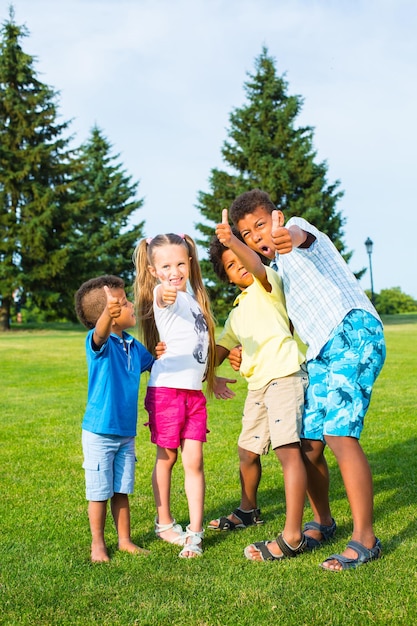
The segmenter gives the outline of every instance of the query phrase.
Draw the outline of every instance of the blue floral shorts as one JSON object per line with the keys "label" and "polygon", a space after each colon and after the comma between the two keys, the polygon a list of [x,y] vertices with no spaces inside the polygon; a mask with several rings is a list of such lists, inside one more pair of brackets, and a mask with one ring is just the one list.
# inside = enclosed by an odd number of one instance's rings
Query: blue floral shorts
{"label": "blue floral shorts", "polygon": [[349,312],[343,320],[336,328],[318,356],[307,362],[309,385],[306,392],[301,438],[325,441],[325,436],[347,436],[359,439],[364,423],[364,417],[369,406],[373,385],[384,363],[386,351],[382,325],[374,316],[365,311],[356,309]]}

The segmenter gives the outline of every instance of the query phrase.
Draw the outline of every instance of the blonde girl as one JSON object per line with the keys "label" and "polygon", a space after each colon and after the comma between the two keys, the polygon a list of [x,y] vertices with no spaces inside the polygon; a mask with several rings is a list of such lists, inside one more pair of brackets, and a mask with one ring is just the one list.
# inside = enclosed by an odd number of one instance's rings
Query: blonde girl
{"label": "blonde girl", "polygon": [[[166,351],[155,363],[152,369],[145,401],[152,441],[157,447],[152,483],[157,513],[155,520],[155,534],[167,542],[184,546],[179,555],[185,559],[202,555],[203,519],[205,484],[203,461],[203,444],[206,440],[207,424],[206,400],[202,390],[202,382],[206,380],[208,393],[212,392],[215,379],[215,327],[207,294],[203,282],[195,244],[190,236],[171,234],[160,234],[152,239],[142,240],[135,250],[134,259],[136,268],[135,301],[140,322],[141,339],[150,352],[154,352],[158,341],[166,343]],[[181,449],[190,522],[185,532],[172,516],[170,506],[170,492],[172,471],[178,457],[178,448]],[[193,292],[187,291],[188,284]]]}

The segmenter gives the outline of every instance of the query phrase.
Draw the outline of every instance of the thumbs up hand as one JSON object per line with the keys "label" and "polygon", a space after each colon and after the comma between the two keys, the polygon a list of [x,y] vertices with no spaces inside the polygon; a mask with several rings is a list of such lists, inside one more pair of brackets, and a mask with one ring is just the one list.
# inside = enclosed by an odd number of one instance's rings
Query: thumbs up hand
{"label": "thumbs up hand", "polygon": [[234,236],[231,228],[228,221],[228,210],[223,208],[222,213],[222,222],[216,226],[216,230],[215,231],[217,236],[219,240],[224,246],[229,247]]}
{"label": "thumbs up hand", "polygon": [[174,286],[170,285],[169,281],[165,280],[161,280],[160,291],[160,297],[164,305],[168,306],[174,304],[176,300],[177,296],[178,289]]}
{"label": "thumbs up hand", "polygon": [[273,210],[271,216],[272,214],[272,224],[271,235],[276,251],[280,254],[286,254],[292,251],[293,247],[293,243],[290,231],[285,227],[280,225],[279,213],[277,210]]}
{"label": "thumbs up hand", "polygon": [[107,307],[108,313],[111,318],[118,318],[121,314],[121,305],[119,299],[113,296],[109,288],[106,284],[103,288],[105,292],[107,301],[106,305]]}

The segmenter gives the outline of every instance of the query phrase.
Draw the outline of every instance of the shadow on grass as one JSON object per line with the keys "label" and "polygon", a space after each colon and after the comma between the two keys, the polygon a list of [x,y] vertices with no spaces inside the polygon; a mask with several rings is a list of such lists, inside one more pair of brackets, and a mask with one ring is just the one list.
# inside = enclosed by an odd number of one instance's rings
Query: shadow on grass
{"label": "shadow on grass", "polygon": [[[395,551],[402,542],[415,539],[417,528],[417,519],[413,511],[415,511],[417,472],[417,437],[413,436],[407,440],[393,444],[375,452],[365,450],[372,470],[375,496],[374,516],[375,524],[382,528],[381,537],[385,553]],[[285,512],[285,497],[279,468],[268,468],[268,476],[263,476],[258,495],[258,502],[266,527],[265,538],[273,539],[273,535],[281,531]],[[330,502],[332,510],[349,510],[345,491],[340,472],[331,453],[327,451],[330,473]],[[236,490],[236,500],[223,500],[219,497],[217,508],[207,508],[204,515],[207,521],[227,515],[239,506],[240,491]],[[352,522],[349,512],[349,520],[338,522],[337,539],[350,539],[352,531]],[[207,531],[206,536],[210,543],[216,543],[230,535],[230,531]],[[277,487],[272,486],[276,479]],[[274,529],[271,535],[271,523]],[[263,526],[258,527],[259,534]]]}

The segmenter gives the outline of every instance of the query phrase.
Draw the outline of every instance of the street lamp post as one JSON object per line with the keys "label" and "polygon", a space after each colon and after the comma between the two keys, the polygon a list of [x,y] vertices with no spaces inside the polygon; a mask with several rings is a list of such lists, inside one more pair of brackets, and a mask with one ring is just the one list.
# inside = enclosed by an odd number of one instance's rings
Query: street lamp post
{"label": "street lamp post", "polygon": [[365,243],[366,250],[368,254],[369,258],[370,279],[371,285],[371,301],[373,305],[374,303],[374,294],[373,279],[372,266],[372,262],[371,258],[373,249],[373,241],[368,237],[364,243]]}

